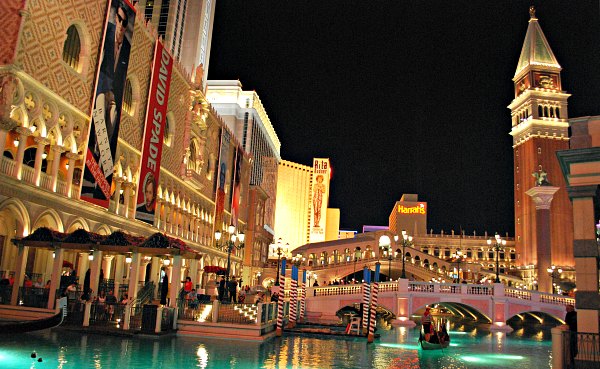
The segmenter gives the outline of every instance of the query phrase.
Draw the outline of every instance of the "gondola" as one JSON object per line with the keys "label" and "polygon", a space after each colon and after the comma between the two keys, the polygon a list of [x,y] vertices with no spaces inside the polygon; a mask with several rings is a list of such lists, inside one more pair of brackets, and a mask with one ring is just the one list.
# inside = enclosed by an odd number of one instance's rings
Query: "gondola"
{"label": "gondola", "polygon": [[55,327],[61,324],[66,314],[66,298],[61,298],[59,305],[58,312],[54,315],[50,317],[42,319],[25,321],[18,321],[4,322],[0,323],[0,334],[6,334],[21,333],[46,329]]}
{"label": "gondola", "polygon": [[421,336],[420,335],[419,342],[423,350],[434,350],[446,348],[449,346],[450,342],[449,340],[442,343],[432,343],[428,342]]}

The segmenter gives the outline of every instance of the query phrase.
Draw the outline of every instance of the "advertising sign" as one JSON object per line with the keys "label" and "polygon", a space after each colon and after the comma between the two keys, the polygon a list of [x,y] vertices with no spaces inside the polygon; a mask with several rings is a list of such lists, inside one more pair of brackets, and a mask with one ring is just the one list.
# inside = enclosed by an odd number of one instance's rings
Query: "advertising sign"
{"label": "advertising sign", "polygon": [[312,196],[312,206],[310,230],[310,243],[325,241],[325,235],[326,217],[328,202],[329,192],[330,166],[329,159],[317,159],[315,158],[313,162]]}
{"label": "advertising sign", "polygon": [[167,109],[173,60],[170,54],[161,42],[157,41],[155,47],[154,58],[145,123],[140,170],[136,208],[136,219],[152,224],[154,219],[157,190],[159,178],[162,153],[164,132],[166,121]]}
{"label": "advertising sign", "polygon": [[227,129],[222,129],[220,150],[219,159],[219,164],[217,168],[217,184],[215,214],[215,229],[220,229],[223,221],[223,217],[225,201],[225,189],[228,170],[229,154],[230,150],[231,134]]}
{"label": "advertising sign", "polygon": [[79,198],[107,208],[111,194],[111,187],[116,148],[118,140],[123,95],[127,72],[136,11],[131,3],[126,0],[110,0],[108,14],[101,45],[100,67],[97,73],[95,94],[93,100],[87,153],[86,153],[81,194]]}
{"label": "advertising sign", "polygon": [[241,148],[238,147],[235,162],[235,167],[233,183],[232,200],[231,209],[232,223],[237,229],[238,223],[240,202],[241,190],[241,177],[243,161],[243,152]]}

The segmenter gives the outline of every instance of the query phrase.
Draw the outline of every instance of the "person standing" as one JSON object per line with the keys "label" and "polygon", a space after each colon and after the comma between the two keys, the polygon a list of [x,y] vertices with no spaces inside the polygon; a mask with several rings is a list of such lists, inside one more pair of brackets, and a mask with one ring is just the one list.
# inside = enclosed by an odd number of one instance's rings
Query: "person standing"
{"label": "person standing", "polygon": [[566,308],[565,322],[569,329],[569,352],[568,356],[570,360],[570,366],[573,367],[575,359],[578,353],[577,342],[577,313],[574,308],[574,306],[569,304]]}
{"label": "person standing", "polygon": [[223,300],[225,290],[226,286],[226,282],[225,281],[224,276],[222,276],[218,286],[218,300],[221,301]]}
{"label": "person standing", "polygon": [[431,307],[427,306],[423,315],[422,316],[421,321],[426,340],[427,342],[431,332],[431,324],[432,320],[431,315],[430,308]]}
{"label": "person standing", "polygon": [[228,301],[230,302],[237,303],[237,283],[236,279],[233,275],[228,283],[228,286],[227,286],[229,294],[229,298]]}
{"label": "person standing", "polygon": [[163,276],[161,284],[160,304],[164,306],[167,306],[167,298],[169,289],[168,284],[169,283],[167,274],[165,270],[164,269],[160,271],[163,273]]}

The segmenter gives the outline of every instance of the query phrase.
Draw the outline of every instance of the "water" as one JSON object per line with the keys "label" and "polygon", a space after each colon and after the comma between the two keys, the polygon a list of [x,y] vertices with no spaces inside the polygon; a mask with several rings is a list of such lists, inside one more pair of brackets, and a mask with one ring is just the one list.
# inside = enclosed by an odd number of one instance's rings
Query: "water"
{"label": "water", "polygon": [[[195,337],[127,338],[55,330],[15,335],[0,335],[0,367],[5,369],[20,368],[145,368],[237,368],[265,368],[269,369],[300,368],[322,369],[329,368],[436,368],[534,368],[539,369],[550,368],[551,344],[547,330],[517,330],[510,334],[492,333],[468,326],[453,326],[450,333],[452,346],[443,350],[421,351],[417,344],[418,330],[398,328],[381,332],[381,337],[372,344],[367,344],[365,339],[343,337],[339,338],[289,335],[263,343],[245,341]],[[30,357],[33,350],[44,361],[38,362]]]}

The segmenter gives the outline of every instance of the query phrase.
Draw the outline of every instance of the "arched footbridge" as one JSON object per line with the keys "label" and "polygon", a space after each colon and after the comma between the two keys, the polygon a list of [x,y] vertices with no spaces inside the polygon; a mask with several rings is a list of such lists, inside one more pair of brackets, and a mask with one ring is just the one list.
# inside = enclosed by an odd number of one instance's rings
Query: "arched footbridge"
{"label": "arched footbridge", "polygon": [[[379,283],[378,305],[392,312],[400,323],[404,322],[408,323],[414,313],[427,305],[440,304],[464,306],[463,313],[487,319],[487,323],[492,323],[492,329],[503,330],[511,330],[505,323],[511,318],[520,314],[538,312],[548,314],[560,320],[564,317],[566,305],[575,303],[575,299],[565,296],[507,287],[502,283],[490,284],[446,284],[423,282],[415,282],[404,279],[391,282]],[[322,321],[337,321],[336,312],[343,307],[362,302],[363,288],[361,284],[320,287],[307,287],[306,314],[309,319],[316,319]]]}

